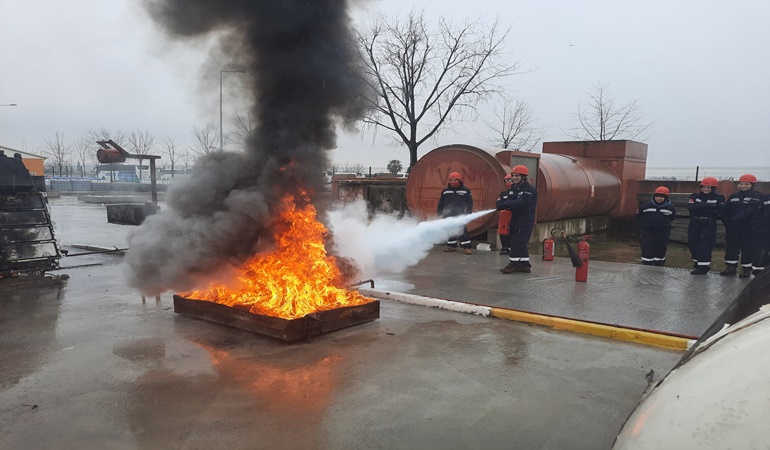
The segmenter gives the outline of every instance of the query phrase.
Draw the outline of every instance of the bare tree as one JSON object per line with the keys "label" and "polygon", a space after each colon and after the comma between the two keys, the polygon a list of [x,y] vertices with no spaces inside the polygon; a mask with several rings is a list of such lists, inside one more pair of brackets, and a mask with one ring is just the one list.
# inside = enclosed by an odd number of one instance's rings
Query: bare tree
{"label": "bare tree", "polygon": [[100,148],[95,142],[99,140],[112,140],[117,144],[122,146],[126,144],[126,137],[125,133],[119,130],[111,131],[104,127],[100,126],[100,127],[91,129],[85,133],[84,137],[95,150]]}
{"label": "bare tree", "polygon": [[162,139],[161,144],[163,148],[164,153],[170,163],[171,175],[173,181],[175,174],[175,167],[182,157],[183,150],[177,146],[174,140],[168,137]]}
{"label": "bare tree", "polygon": [[236,113],[234,119],[235,129],[231,141],[242,146],[244,145],[247,139],[253,132],[256,125],[251,113],[244,114]]}
{"label": "bare tree", "polygon": [[652,123],[644,121],[640,108],[636,100],[617,106],[609,91],[609,86],[598,81],[597,84],[591,91],[586,93],[587,97],[587,104],[583,106],[579,104],[576,116],[578,124],[572,129],[566,132],[570,137],[579,140],[605,141],[610,140],[631,140],[635,139],[644,133],[651,127]]}
{"label": "bare tree", "polygon": [[[99,148],[102,148],[95,142],[99,140],[111,140],[121,146],[125,146],[127,141],[125,133],[119,130],[115,130],[111,131],[101,125],[100,127],[90,129],[83,137],[89,145],[89,151],[91,151],[91,161],[97,169],[97,173],[101,165],[96,158],[96,153]],[[115,182],[115,168],[116,164],[112,163],[107,166],[110,168],[110,181]]]}
{"label": "bare tree", "polygon": [[491,145],[506,149],[513,149],[528,152],[532,151],[543,137],[542,129],[534,126],[534,119],[528,102],[519,100],[505,100],[501,108],[494,111],[497,121],[493,124],[485,123],[495,134],[495,138],[488,141]]}
{"label": "bare tree", "polygon": [[95,150],[91,146],[86,138],[82,137],[76,140],[72,145],[72,152],[74,155],[81,168],[80,175],[84,177],[86,170],[86,162],[90,160],[89,156],[93,155],[95,158]]}
{"label": "bare tree", "polygon": [[[144,132],[140,131],[131,132],[127,138],[127,150],[131,153],[138,155],[150,155],[155,150],[156,142],[155,137],[150,134],[149,130],[145,130]],[[139,179],[142,180],[142,164],[143,158],[137,158],[139,163]]]}
{"label": "bare tree", "polygon": [[474,118],[477,114],[475,107],[481,102],[505,90],[499,83],[503,78],[516,72],[517,63],[509,64],[503,49],[503,42],[509,32],[500,32],[498,20],[490,25],[478,21],[466,22],[457,28],[444,18],[440,18],[436,30],[432,30],[426,22],[425,13],[412,12],[403,20],[378,16],[369,29],[358,31],[357,37],[360,60],[358,69],[373,94],[363,96],[369,99],[370,107],[362,120],[364,124],[380,127],[395,133],[394,140],[407,145],[410,155],[409,169],[416,164],[418,147],[454,120]]}
{"label": "bare tree", "polygon": [[69,165],[71,153],[71,145],[66,144],[63,132],[58,132],[58,130],[52,138],[44,138],[44,144],[40,149],[41,152],[49,156],[53,164],[53,175],[56,175],[56,167],[59,171],[59,176],[63,176],[63,171],[65,167]]}
{"label": "bare tree", "polygon": [[190,167],[189,167],[191,163],[194,163],[195,159],[191,153],[191,151],[188,147],[188,149],[183,149],[183,150],[180,157],[181,161],[184,165],[185,173],[187,173]]}
{"label": "bare tree", "polygon": [[218,150],[219,137],[218,128],[212,125],[208,125],[203,127],[194,126],[192,132],[191,132],[195,139],[195,143],[189,148],[199,157],[209,154]]}

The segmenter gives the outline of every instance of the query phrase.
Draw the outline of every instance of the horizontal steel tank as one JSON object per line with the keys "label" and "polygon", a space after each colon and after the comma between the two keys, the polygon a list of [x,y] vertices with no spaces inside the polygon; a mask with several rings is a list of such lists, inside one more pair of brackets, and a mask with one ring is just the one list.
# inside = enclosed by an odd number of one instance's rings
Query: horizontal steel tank
{"label": "horizontal steel tank", "polygon": [[[442,191],[447,186],[449,173],[456,171],[462,173],[464,185],[472,191],[475,212],[494,208],[497,197],[504,188],[503,178],[510,173],[512,162],[522,158],[539,158],[539,169],[536,177],[538,194],[537,221],[543,222],[580,217],[607,215],[618,203],[621,193],[619,179],[611,168],[600,161],[589,158],[550,154],[534,154],[518,152],[497,148],[488,148],[459,144],[453,144],[436,148],[420,158],[410,173],[406,187],[407,203],[411,212],[423,220],[436,217],[436,208]],[[468,224],[468,232],[472,235],[479,234],[497,226],[497,214],[489,214]]]}
{"label": "horizontal steel tank", "polygon": [[620,180],[610,166],[598,160],[585,157],[578,157],[554,154],[541,154],[537,185],[538,197],[537,220],[543,222],[582,217],[606,215],[616,207],[621,198]]}

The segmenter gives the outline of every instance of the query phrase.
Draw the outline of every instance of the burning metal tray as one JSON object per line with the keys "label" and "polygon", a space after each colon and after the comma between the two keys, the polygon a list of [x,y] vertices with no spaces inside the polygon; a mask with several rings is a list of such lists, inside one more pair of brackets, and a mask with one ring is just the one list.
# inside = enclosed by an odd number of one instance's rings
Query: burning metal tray
{"label": "burning metal tray", "polygon": [[293,342],[301,340],[308,340],[313,337],[327,332],[355,325],[373,321],[379,318],[380,305],[377,300],[361,305],[345,307],[313,313],[297,319],[285,319],[252,313],[245,308],[233,307],[203,300],[191,299],[177,295],[173,295],[174,311],[184,316],[200,319],[246,330],[278,339],[287,342]]}

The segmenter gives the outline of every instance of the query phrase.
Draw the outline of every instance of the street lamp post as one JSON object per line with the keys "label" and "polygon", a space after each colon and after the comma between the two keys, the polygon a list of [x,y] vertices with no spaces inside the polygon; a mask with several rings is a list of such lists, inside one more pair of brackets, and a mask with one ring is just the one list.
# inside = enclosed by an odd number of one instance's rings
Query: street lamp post
{"label": "street lamp post", "polygon": [[246,71],[240,70],[220,70],[220,103],[219,107],[220,111],[220,126],[219,130],[220,138],[220,145],[219,150],[222,151],[223,149],[223,73],[243,73]]}
{"label": "street lamp post", "polygon": [[0,106],[12,107],[16,107],[17,105],[16,103],[12,103],[10,104],[0,104]]}

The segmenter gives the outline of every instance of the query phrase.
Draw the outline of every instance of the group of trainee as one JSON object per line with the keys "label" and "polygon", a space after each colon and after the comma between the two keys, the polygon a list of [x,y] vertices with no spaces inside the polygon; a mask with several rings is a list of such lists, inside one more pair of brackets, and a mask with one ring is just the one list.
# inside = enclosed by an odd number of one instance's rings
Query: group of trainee
{"label": "group of trainee", "polygon": [[[505,234],[501,233],[500,237],[503,248],[500,253],[509,256],[509,263],[499,271],[506,274],[515,273],[531,273],[531,266],[527,244],[534,228],[537,198],[536,190],[528,181],[528,168],[522,165],[518,165],[512,168],[511,174],[504,179],[505,190],[501,192],[496,201],[496,208],[509,218]],[[449,174],[449,183],[442,193],[438,203],[437,214],[441,217],[450,217],[472,213],[472,198],[470,190],[463,185],[461,173],[453,172]],[[458,245],[463,248],[466,255],[471,255],[471,242],[464,228],[460,236],[452,236],[447,240],[445,252],[457,251]]]}
{"label": "group of trainee", "polygon": [[[719,183],[715,177],[707,177],[702,180],[700,192],[692,193],[686,206],[691,216],[688,227],[688,244],[694,264],[691,274],[700,275],[709,273],[712,253],[716,240],[717,220],[725,224],[725,258],[726,268],[719,273],[724,276],[737,275],[744,279],[763,270],[770,256],[770,194],[764,195],[754,189],[757,179],[753,174],[745,174],[740,177],[737,184],[738,191],[726,199],[715,191]],[[528,182],[528,168],[518,164],[504,180],[505,188],[497,198],[496,207],[507,227],[499,234],[502,246],[500,254],[509,255],[509,264],[499,270],[504,273],[531,273],[531,266],[527,245],[534,227],[537,201],[536,189]],[[640,240],[643,265],[665,266],[667,247],[676,210],[669,199],[670,190],[662,185],[656,189],[649,201],[642,202],[637,212],[640,224]],[[460,172],[451,172],[447,186],[442,193],[438,203],[437,214],[443,218],[473,213],[473,202],[471,192],[464,184]],[[473,253],[466,228],[463,233],[447,240],[445,252],[456,251],[459,245],[467,256]],[[736,268],[741,263],[740,274]]]}
{"label": "group of trainee", "polygon": [[[688,244],[694,264],[691,275],[706,275],[710,270],[712,251],[716,242],[717,222],[721,221],[725,228],[725,268],[719,275],[747,278],[762,271],[767,263],[770,249],[770,194],[765,195],[754,189],[758,178],[752,174],[745,174],[738,178],[737,186],[739,190],[726,199],[715,191],[719,183],[715,177],[706,177],[701,182],[701,191],[691,195],[687,205],[690,216],[688,228]],[[666,249],[676,211],[669,199],[669,190],[662,186],[656,189],[651,199],[641,204],[637,212],[640,222],[640,240],[643,264],[663,266],[666,260]],[[738,272],[739,262],[742,268]]]}

